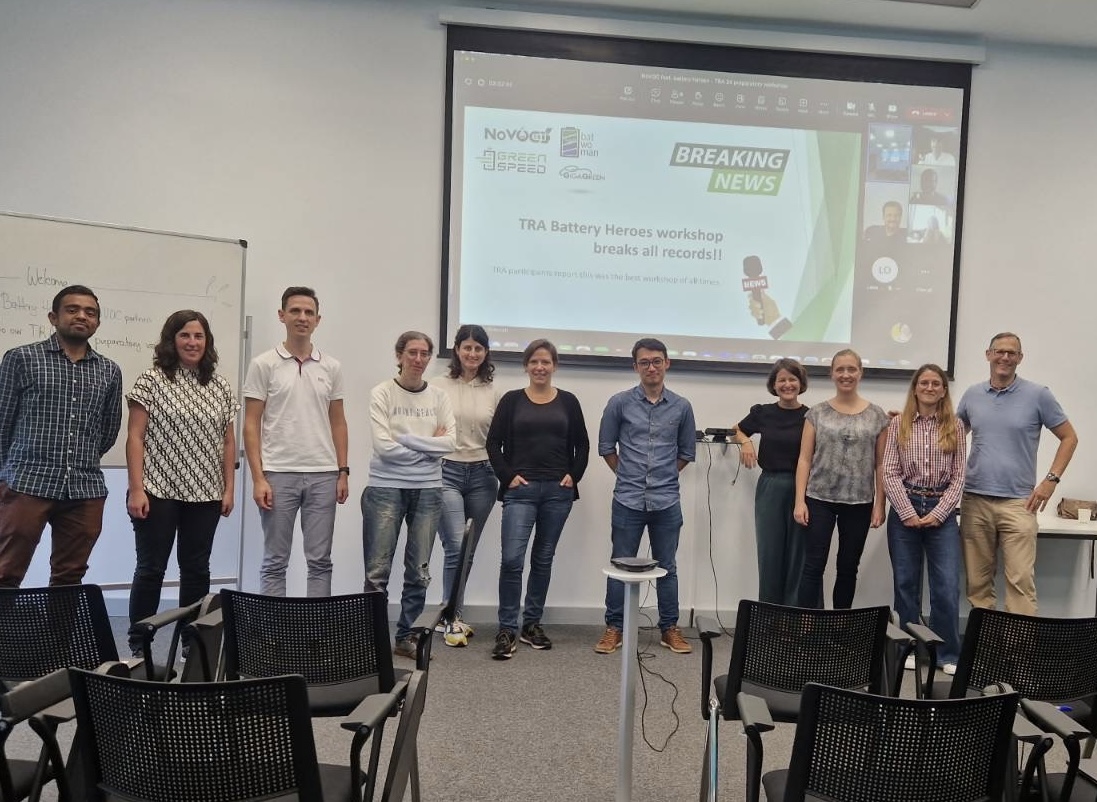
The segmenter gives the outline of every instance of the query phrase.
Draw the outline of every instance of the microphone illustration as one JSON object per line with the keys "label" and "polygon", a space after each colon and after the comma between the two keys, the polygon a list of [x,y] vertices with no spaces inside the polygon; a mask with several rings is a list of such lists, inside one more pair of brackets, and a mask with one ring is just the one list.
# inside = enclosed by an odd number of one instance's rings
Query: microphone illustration
{"label": "microphone illustration", "polygon": [[[757,304],[761,305],[763,296],[763,290],[768,289],[768,281],[763,274],[763,268],[760,258],[756,255],[749,255],[743,259],[743,271],[745,277],[742,282],[744,292],[750,292],[753,300]],[[764,325],[764,320],[759,316],[758,321],[759,325]]]}

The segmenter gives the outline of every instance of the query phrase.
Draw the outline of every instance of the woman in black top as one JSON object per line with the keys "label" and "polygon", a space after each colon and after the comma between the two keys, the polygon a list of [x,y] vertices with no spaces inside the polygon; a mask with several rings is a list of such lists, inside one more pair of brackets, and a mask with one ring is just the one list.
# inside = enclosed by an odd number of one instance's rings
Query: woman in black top
{"label": "woman in black top", "polygon": [[[554,553],[574,500],[578,498],[577,486],[588,463],[589,441],[580,404],[574,394],[552,387],[552,376],[558,364],[557,349],[544,339],[532,341],[523,353],[523,364],[530,380],[528,388],[507,392],[499,401],[487,437],[486,447],[490,461],[500,483],[499,498],[503,501],[501,531],[501,564],[499,584],[499,627],[492,655],[494,659],[509,659],[516,650],[517,638],[538,650],[552,647],[540,624],[549,585]],[[517,629],[526,551],[535,528],[520,636]]]}
{"label": "woman in black top", "polygon": [[[753,405],[750,412],[738,425],[735,438],[740,447],[740,462],[749,469],[760,464],[762,471],[756,487],[755,516],[759,579],[759,601],[795,606],[803,561],[803,529],[793,518],[795,495],[795,473],[807,407],[799,401],[799,396],[807,387],[807,375],[801,364],[793,359],[780,359],[774,364],[767,381],[767,390],[779,399],[775,404]],[[761,435],[757,454],[750,438],[755,434]]]}

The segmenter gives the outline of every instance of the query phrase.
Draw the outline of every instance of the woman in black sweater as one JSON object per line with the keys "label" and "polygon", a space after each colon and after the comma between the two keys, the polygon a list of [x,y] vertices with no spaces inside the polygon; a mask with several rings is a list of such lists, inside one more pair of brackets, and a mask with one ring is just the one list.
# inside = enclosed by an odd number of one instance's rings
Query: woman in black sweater
{"label": "woman in black sweater", "polygon": [[[509,659],[516,651],[518,639],[538,650],[551,648],[551,640],[546,636],[540,623],[548,590],[555,550],[574,500],[578,498],[577,486],[587,466],[590,445],[581,407],[575,395],[553,387],[552,378],[558,364],[558,353],[552,343],[544,339],[531,342],[523,354],[523,364],[530,381],[526,389],[508,392],[499,400],[486,442],[490,462],[500,482],[499,498],[503,501],[501,533],[501,564],[499,584],[499,627],[492,655],[493,659]],[[518,623],[525,555],[533,533],[533,546],[520,634]]]}

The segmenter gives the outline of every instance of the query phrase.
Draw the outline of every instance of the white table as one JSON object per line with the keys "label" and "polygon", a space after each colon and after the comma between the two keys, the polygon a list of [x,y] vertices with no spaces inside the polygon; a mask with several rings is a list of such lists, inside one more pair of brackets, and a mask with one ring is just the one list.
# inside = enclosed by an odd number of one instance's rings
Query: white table
{"label": "white table", "polygon": [[632,802],[633,739],[635,712],[634,702],[636,678],[639,667],[637,655],[637,642],[639,607],[639,590],[642,583],[666,576],[667,570],[659,567],[641,572],[625,571],[612,566],[602,568],[604,575],[625,583],[624,613],[623,618],[622,671],[620,695],[620,714],[618,736],[618,775],[616,791],[616,802]]}
{"label": "white table", "polygon": [[[1092,549],[1097,541],[1097,521],[1084,522],[1072,519],[1059,518],[1051,509],[1037,514],[1038,532],[1038,538],[1083,541],[1089,541]],[[1097,606],[1095,606],[1095,615],[1097,615]],[[1094,558],[1091,554],[1091,563]]]}

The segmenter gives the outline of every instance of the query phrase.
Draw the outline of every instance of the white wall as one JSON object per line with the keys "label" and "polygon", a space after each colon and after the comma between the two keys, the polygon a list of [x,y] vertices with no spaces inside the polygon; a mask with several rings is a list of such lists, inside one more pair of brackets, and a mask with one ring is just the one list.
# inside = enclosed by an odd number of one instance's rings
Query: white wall
{"label": "white wall", "polygon": [[[95,0],[3,0],[0,11],[0,209],[249,240],[246,311],[254,317],[255,350],[267,349],[282,336],[275,314],[281,289],[296,282],[314,285],[323,299],[317,341],[347,366],[353,497],[337,517],[336,590],[355,591],[363,580],[358,496],[364,484],[369,449],[367,403],[369,387],[393,374],[391,347],[398,332],[410,328],[437,331],[445,42],[436,3],[374,0]],[[1052,385],[1081,434],[1082,445],[1062,485],[1064,494],[1094,496],[1093,398],[1086,320],[1093,283],[1085,274],[1097,167],[1087,141],[1097,119],[1091,100],[1097,55],[991,45],[974,79],[958,334],[957,387],[985,378],[984,342],[995,330],[1014,329],[1023,334],[1027,355],[1021,374]],[[549,603],[555,619],[598,621],[604,592],[600,568],[608,556],[610,472],[599,462],[592,464],[561,544]],[[755,591],[751,502],[754,478],[745,472],[730,490],[730,457],[713,448],[714,547],[720,609]],[[711,607],[717,600],[710,567],[703,463],[686,471],[686,524],[681,555],[683,606]],[[701,426],[733,425],[753,403],[767,399],[759,377],[694,375],[671,371],[672,386],[692,399]],[[1084,580],[1089,547],[1042,543],[1039,573],[1045,613],[1089,612],[1093,593]],[[119,491],[108,502],[108,527],[93,558],[93,575],[102,581],[129,579],[132,538]],[[634,381],[631,372],[564,368],[557,383],[579,394],[593,435],[606,397]],[[494,606],[499,532],[497,507],[484,538],[467,595],[470,606]],[[866,549],[859,601],[890,603],[890,572],[882,529]],[[246,501],[244,587],[256,588],[261,539],[253,505]],[[864,394],[886,408],[898,406],[905,388],[871,380]],[[504,390],[523,383],[519,370],[504,365],[496,379]],[[290,592],[304,592],[303,563],[291,568]],[[805,401],[816,403],[829,395],[826,381],[816,381]],[[1047,437],[1039,467],[1048,466],[1054,446]],[[46,576],[38,559],[32,579]]]}

